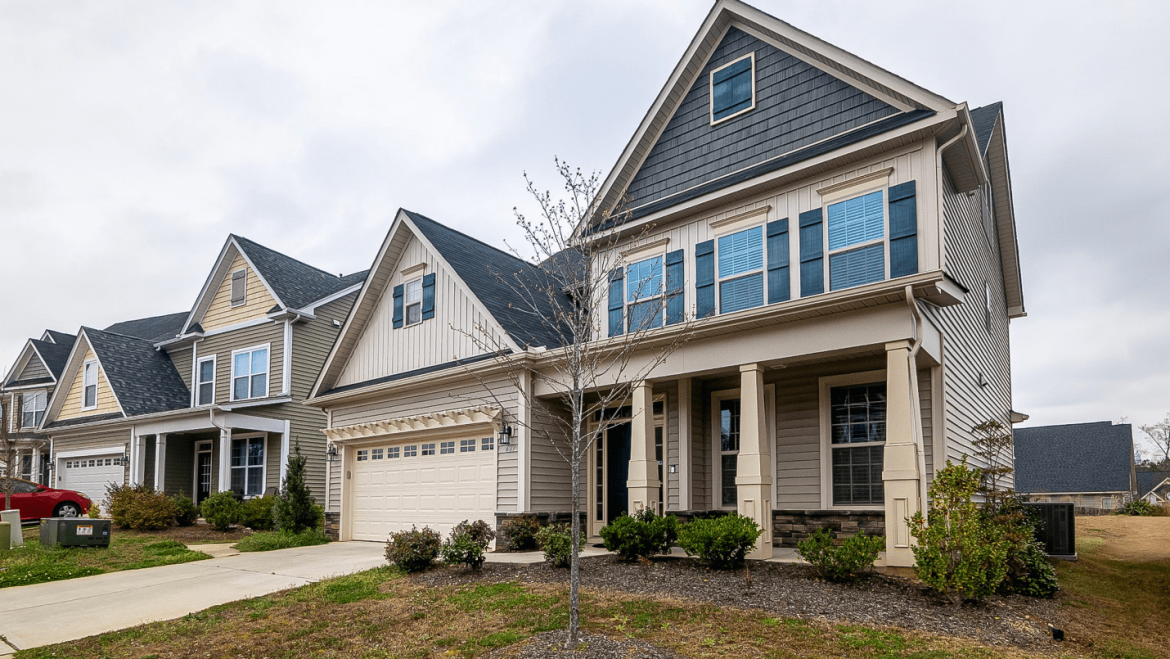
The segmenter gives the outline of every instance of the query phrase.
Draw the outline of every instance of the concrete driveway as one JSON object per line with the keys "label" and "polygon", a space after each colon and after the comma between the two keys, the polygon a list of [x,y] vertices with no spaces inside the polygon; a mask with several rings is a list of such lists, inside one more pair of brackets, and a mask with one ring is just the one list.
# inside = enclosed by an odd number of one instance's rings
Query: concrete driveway
{"label": "concrete driveway", "polygon": [[386,565],[382,543],[346,542],[310,547],[244,554],[176,565],[118,572],[50,583],[0,589],[0,659],[15,649],[27,649],[81,638],[149,622],[172,619],[219,604],[255,597],[341,575]]}

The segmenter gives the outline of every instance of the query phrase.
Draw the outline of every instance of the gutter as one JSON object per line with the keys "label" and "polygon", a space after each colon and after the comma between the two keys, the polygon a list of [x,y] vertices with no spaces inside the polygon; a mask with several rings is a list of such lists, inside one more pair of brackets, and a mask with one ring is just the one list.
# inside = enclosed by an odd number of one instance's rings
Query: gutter
{"label": "gutter", "polygon": [[912,422],[914,427],[915,439],[919,446],[918,456],[922,504],[925,505],[927,497],[927,474],[925,462],[925,439],[922,427],[921,416],[921,404],[919,398],[916,359],[922,343],[922,316],[912,286],[907,285],[905,289],[906,300],[913,319],[913,334],[912,347],[908,357],[909,363],[909,376],[912,399],[919,402],[913,407]]}

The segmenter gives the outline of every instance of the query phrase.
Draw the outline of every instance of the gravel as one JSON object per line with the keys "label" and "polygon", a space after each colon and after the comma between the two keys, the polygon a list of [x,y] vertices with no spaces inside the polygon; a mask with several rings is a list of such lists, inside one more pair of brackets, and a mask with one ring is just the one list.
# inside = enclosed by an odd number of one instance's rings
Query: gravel
{"label": "gravel", "polygon": [[580,645],[573,651],[566,651],[563,646],[567,638],[567,631],[559,630],[539,634],[519,644],[500,649],[487,655],[492,658],[525,659],[544,659],[548,658],[563,659],[583,658],[594,659],[678,659],[679,655],[640,640],[628,639],[615,639],[600,635],[580,633],[579,638]]}

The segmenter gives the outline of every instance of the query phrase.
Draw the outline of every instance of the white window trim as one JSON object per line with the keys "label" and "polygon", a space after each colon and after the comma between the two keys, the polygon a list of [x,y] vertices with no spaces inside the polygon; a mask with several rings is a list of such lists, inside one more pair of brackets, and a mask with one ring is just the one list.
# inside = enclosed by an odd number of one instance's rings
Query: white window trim
{"label": "white window trim", "polygon": [[20,426],[20,430],[39,427],[40,423],[36,418],[37,408],[33,409],[34,424],[30,425],[24,425],[24,416],[27,411],[25,402],[27,397],[33,397],[34,399],[38,396],[44,396],[44,402],[40,410],[42,421],[47,408],[48,392],[44,391],[30,392],[21,393]]}
{"label": "white window trim", "polygon": [[[831,257],[837,255],[879,244],[883,245],[883,281],[891,280],[890,247],[889,177],[894,169],[890,168],[868,175],[860,177],[854,185],[845,184],[823,189],[821,197],[823,254],[823,279],[825,292],[833,292],[830,267]],[[883,232],[882,238],[855,244],[833,250],[829,249],[829,206],[840,203],[878,191],[882,192]]]}
{"label": "white window trim", "polygon": [[[215,463],[211,440],[201,440],[194,443],[194,456],[192,488],[192,500],[198,495],[199,477],[199,454],[206,453],[212,456],[211,461],[212,470],[214,473]],[[212,478],[209,489],[209,494],[214,494],[215,480],[216,479]]]}
{"label": "white window trim", "polygon": [[[81,411],[95,410],[98,406],[98,390],[100,382],[100,367],[96,359],[92,360],[88,360],[83,363],[82,373],[83,379],[82,385],[81,406]],[[95,389],[94,404],[90,406],[85,406],[85,391],[88,385],[85,382],[86,371],[91,364],[94,366],[94,387]]]}
{"label": "white window trim", "polygon": [[831,389],[835,387],[887,382],[887,375],[885,369],[819,378],[819,402],[821,505],[822,510],[884,510],[884,505],[858,505],[854,504],[837,506],[832,505],[831,405]]}
{"label": "white window trim", "polygon": [[[410,279],[403,282],[403,328],[421,325],[423,321],[422,314],[422,307],[425,294],[422,275]],[[415,282],[419,283],[420,296],[418,303],[408,303],[407,298],[407,288]],[[419,305],[419,320],[416,322],[409,322],[409,314],[408,309],[413,304]]]}
{"label": "white window trim", "polygon": [[[764,390],[767,437],[765,439],[768,443],[773,485],[773,503],[780,484],[777,481],[777,465],[778,461],[775,419],[775,384],[764,384]],[[711,444],[712,456],[721,456],[721,421],[717,413],[719,402],[728,399],[741,399],[741,435],[742,433],[742,407],[741,390],[736,388],[712,392],[710,400],[711,422]],[[738,506],[722,506],[722,479],[721,460],[712,459],[711,464],[711,508],[721,510],[735,510]]]}
{"label": "white window trim", "polygon": [[[217,392],[216,381],[218,373],[217,354],[211,355],[213,356],[198,358],[196,363],[194,389],[195,407],[207,406],[215,404]],[[201,403],[199,397],[200,382],[199,379],[200,371],[199,366],[203,363],[208,361],[212,362],[213,368],[211,383],[212,386],[211,401],[207,403]]]}
{"label": "white window trim", "polygon": [[[723,315],[721,300],[721,284],[726,281],[734,280],[760,273],[763,279],[763,289],[761,305],[738,311],[746,311],[767,305],[768,294],[767,285],[767,266],[768,260],[767,247],[768,239],[766,226],[769,208],[764,208],[762,213],[754,212],[742,219],[754,219],[749,222],[733,222],[724,224],[713,223],[714,260],[715,304],[716,315]],[[762,256],[760,268],[725,277],[719,275],[720,254],[719,245],[719,238],[749,230],[757,228],[761,229],[762,244]]]}
{"label": "white window trim", "polygon": [[[623,319],[626,325],[623,329],[623,335],[632,332],[629,322],[632,317],[632,307],[637,303],[647,302],[658,299],[662,302],[659,311],[662,317],[661,325],[657,327],[648,327],[638,330],[643,332],[648,331],[666,326],[666,267],[667,241],[663,239],[660,243],[641,250],[630,252],[623,256],[622,270],[623,282]],[[629,298],[629,266],[637,264],[656,257],[661,259],[661,288],[658,294],[644,297],[639,297],[632,302]]]}
{"label": "white window trim", "polygon": [[[267,343],[250,347],[232,351],[231,356],[231,377],[229,381],[229,399],[232,403],[238,400],[257,400],[271,397],[271,384],[272,360],[271,343]],[[253,352],[265,348],[268,352],[268,366],[265,375],[266,379],[265,396],[251,396],[252,389],[249,381],[249,397],[242,399],[235,398],[235,391],[234,382],[236,378],[235,367],[235,357],[239,354]]]}
{"label": "white window trim", "polygon": [[[598,436],[588,451],[586,486],[589,493],[586,507],[588,531],[593,536],[608,523],[604,520],[597,520],[598,506],[596,492],[597,484],[597,452],[600,448],[608,453],[608,443],[603,431],[603,436]],[[652,397],[651,410],[654,428],[663,428],[663,464],[665,465],[669,444],[669,439],[666,433],[665,423],[667,415],[667,398],[665,394],[657,394]],[[664,508],[669,497],[665,479],[667,475],[664,467],[663,478],[660,482]],[[627,399],[619,403],[612,403],[606,410],[616,410],[629,405],[632,413],[632,400]],[[588,433],[597,432],[599,423],[592,416],[587,423]],[[608,507],[608,486],[603,488],[602,507]],[[663,414],[653,414],[653,405],[659,402],[663,403]],[[633,422],[632,417],[615,417],[614,420],[621,422]],[[602,465],[602,478],[608,481],[607,466]]]}
{"label": "white window trim", "polygon": [[[757,84],[754,51],[712,70],[709,75],[708,86],[709,100],[708,104],[710,125],[715,126],[740,116],[755,109],[757,101]],[[717,120],[714,117],[714,77],[716,73],[745,59],[751,59],[751,103],[749,107]]]}
{"label": "white window trim", "polygon": [[[231,272],[229,276],[229,308],[237,308],[246,305],[248,296],[247,293],[247,268],[240,268]],[[235,273],[244,272],[243,281],[243,297],[240,302],[234,302],[232,298],[232,282],[234,282]]]}
{"label": "white window trim", "polygon": [[[250,433],[237,435],[233,433],[229,447],[229,452],[231,448],[231,444],[238,440],[247,442],[258,438],[263,440],[262,480],[262,485],[260,494],[256,495],[244,495],[244,499],[249,499],[263,496],[267,488],[267,482],[268,454],[269,448],[268,443],[268,437],[266,433]],[[246,465],[247,455],[245,450],[245,467],[233,467],[231,464],[231,455],[228,456],[227,463],[229,472],[227,481],[230,492],[232,472],[236,469],[245,469],[245,478],[246,480],[248,466]],[[245,482],[245,492],[247,488],[247,484]]]}

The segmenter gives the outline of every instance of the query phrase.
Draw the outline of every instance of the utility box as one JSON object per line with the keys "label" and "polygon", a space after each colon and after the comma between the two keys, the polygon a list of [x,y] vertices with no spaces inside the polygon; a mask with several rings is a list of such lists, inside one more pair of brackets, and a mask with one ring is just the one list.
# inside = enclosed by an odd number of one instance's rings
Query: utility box
{"label": "utility box", "polygon": [[1025,502],[1025,507],[1033,511],[1043,523],[1037,530],[1037,539],[1045,548],[1045,553],[1053,558],[1068,560],[1076,560],[1074,503],[1039,503]]}
{"label": "utility box", "polygon": [[40,523],[40,542],[42,546],[85,547],[108,547],[110,540],[110,520],[82,518],[43,518]]}

